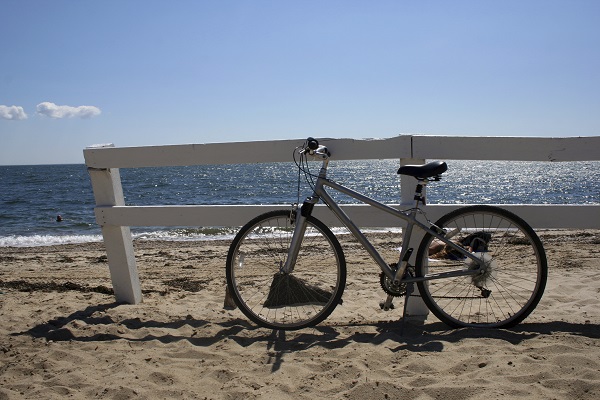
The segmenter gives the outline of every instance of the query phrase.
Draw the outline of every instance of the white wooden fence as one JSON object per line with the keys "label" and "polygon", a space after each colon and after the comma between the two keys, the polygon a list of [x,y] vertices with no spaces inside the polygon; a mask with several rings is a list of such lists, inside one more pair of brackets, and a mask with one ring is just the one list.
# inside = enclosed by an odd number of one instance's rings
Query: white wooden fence
{"label": "white wooden fence", "polygon": [[[281,205],[258,206],[193,205],[177,206],[125,206],[119,168],[274,162],[289,162],[294,148],[303,143],[304,139],[292,140],[264,141],[233,143],[199,144],[117,148],[112,145],[97,145],[84,149],[85,161],[89,171],[96,202],[96,219],[102,230],[116,301],[136,304],[143,301],[130,232],[130,226],[240,226],[256,215],[269,210],[281,208]],[[600,137],[541,138],[527,137],[475,137],[403,135],[386,139],[318,139],[329,148],[333,159],[342,160],[377,159],[398,159],[402,165],[423,163],[426,159],[453,160],[492,160],[549,161],[555,162],[600,160]],[[600,228],[600,205],[529,205],[500,205],[521,216],[535,228]],[[366,205],[345,205],[344,209],[359,226],[382,227],[390,226],[390,222],[398,222]],[[401,179],[401,204],[413,204],[414,179],[405,177]],[[459,206],[455,205],[427,205],[428,217],[432,220]],[[316,207],[317,216],[333,226],[340,222],[323,207]],[[422,302],[415,302],[408,308],[411,315],[427,314]],[[419,235],[413,235],[413,247],[418,247]],[[575,175],[572,179],[586,179]]]}

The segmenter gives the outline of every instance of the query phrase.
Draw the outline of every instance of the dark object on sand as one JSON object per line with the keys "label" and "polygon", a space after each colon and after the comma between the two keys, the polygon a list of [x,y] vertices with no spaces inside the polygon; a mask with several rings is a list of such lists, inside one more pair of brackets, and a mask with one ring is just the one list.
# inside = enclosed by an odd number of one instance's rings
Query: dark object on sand
{"label": "dark object on sand", "polygon": [[462,245],[470,248],[472,252],[484,252],[488,251],[488,245],[492,237],[490,233],[479,231],[469,235],[461,241]]}
{"label": "dark object on sand", "polygon": [[[458,243],[472,252],[487,252],[489,244],[492,238],[492,234],[485,232],[479,231],[471,234],[460,240]],[[465,258],[460,252],[447,245],[441,244],[434,246],[432,245],[429,250],[429,256],[433,259],[440,259],[461,260]]]}
{"label": "dark object on sand", "polygon": [[274,275],[267,299],[264,304],[265,307],[279,307],[295,305],[310,304],[323,304],[328,302],[332,294],[324,290],[309,284],[303,280],[292,275],[278,272]]}

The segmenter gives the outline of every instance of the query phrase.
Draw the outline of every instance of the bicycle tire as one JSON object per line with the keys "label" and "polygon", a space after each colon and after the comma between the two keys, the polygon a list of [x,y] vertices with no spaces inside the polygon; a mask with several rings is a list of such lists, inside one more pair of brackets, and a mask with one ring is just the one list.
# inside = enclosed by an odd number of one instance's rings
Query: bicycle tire
{"label": "bicycle tire", "polygon": [[[520,323],[535,309],[543,294],[547,279],[547,261],[543,245],[535,232],[523,219],[504,209],[493,206],[476,205],[460,208],[441,217],[434,225],[445,230],[448,236],[461,232],[450,240],[484,257],[488,268],[481,274],[419,282],[418,287],[423,300],[431,312],[440,320],[451,327],[508,328]],[[445,271],[475,267],[471,259],[451,253],[450,248],[430,234],[426,234],[419,247],[415,268],[416,277]],[[484,234],[471,236],[480,232]]]}
{"label": "bicycle tire", "polygon": [[281,267],[285,264],[294,226],[292,210],[278,210],[263,214],[253,219],[241,228],[232,242],[227,256],[226,275],[229,292],[242,313],[256,324],[266,328],[280,330],[296,330],[318,324],[330,315],[341,300],[346,280],[346,262],[341,246],[331,230],[319,220],[311,216],[307,218],[307,229],[292,273],[281,273]]}

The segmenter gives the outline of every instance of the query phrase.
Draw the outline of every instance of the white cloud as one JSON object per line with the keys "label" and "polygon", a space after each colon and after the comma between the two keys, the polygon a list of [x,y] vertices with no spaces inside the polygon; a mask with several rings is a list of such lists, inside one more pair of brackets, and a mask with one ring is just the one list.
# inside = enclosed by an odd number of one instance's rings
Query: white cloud
{"label": "white cloud", "polygon": [[10,106],[0,105],[0,119],[15,120],[22,120],[27,119],[27,115],[22,107],[18,106]]}
{"label": "white cloud", "polygon": [[37,105],[37,113],[43,115],[56,119],[61,118],[91,118],[101,114],[101,110],[97,107],[93,106],[78,106],[76,107],[64,105],[59,105],[49,102],[43,102]]}

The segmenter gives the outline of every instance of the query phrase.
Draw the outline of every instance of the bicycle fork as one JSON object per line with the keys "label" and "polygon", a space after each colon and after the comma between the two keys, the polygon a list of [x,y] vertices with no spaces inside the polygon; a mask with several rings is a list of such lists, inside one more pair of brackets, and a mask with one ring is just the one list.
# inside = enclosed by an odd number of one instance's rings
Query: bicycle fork
{"label": "bicycle fork", "polygon": [[296,263],[298,254],[305,234],[307,223],[307,219],[311,214],[315,204],[320,200],[317,196],[313,196],[306,199],[302,206],[291,213],[295,213],[295,226],[286,261],[280,268],[281,272],[288,274],[292,272]]}

